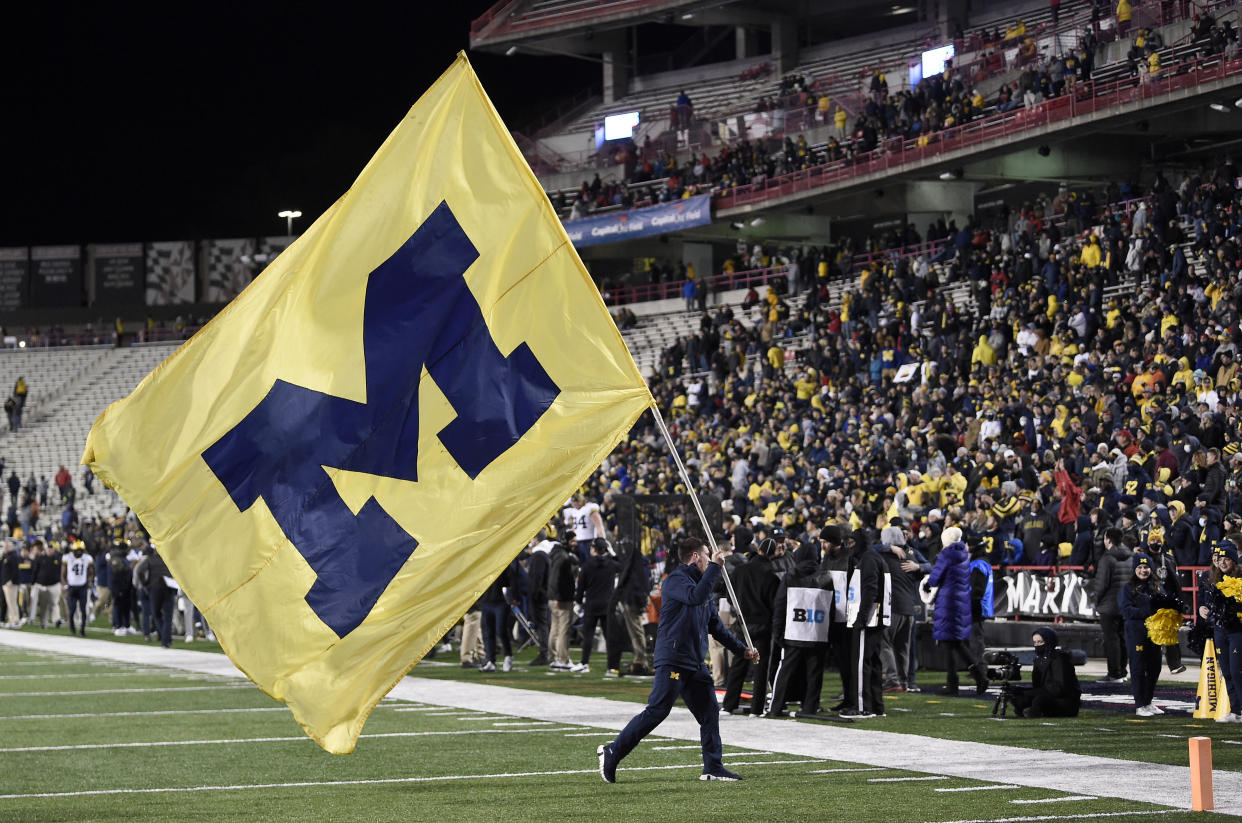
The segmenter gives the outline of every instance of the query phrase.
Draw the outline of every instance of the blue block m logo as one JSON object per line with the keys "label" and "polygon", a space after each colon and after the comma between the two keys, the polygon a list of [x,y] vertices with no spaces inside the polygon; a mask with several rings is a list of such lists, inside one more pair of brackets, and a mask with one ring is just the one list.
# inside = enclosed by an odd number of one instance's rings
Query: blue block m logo
{"label": "blue block m logo", "polygon": [[462,276],[479,255],[446,203],[441,203],[412,236],[368,277],[363,320],[367,402],[363,404],[277,380],[262,401],[202,455],[241,512],[249,509],[261,496],[284,533],[318,575],[305,600],[320,619],[342,638],[363,622],[382,593],[419,544],[371,497],[354,516],[337,492],[324,467],[417,481],[419,379],[424,366],[458,414],[437,436],[455,461],[473,479],[523,436],[555,400],[560,391],[525,343],[505,358],[492,339],[480,309]]}

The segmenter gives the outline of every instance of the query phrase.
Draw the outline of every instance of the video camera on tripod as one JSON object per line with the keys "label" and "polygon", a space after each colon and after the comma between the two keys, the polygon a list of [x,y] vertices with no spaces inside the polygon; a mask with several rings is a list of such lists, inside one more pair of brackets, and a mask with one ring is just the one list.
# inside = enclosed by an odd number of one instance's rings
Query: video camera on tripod
{"label": "video camera on tripod", "polygon": [[1001,650],[985,652],[983,660],[986,665],[986,675],[989,685],[999,684],[1000,690],[995,699],[991,715],[1005,717],[1013,692],[1013,682],[1021,680],[1021,671],[1022,665],[1018,657],[1010,652]]}

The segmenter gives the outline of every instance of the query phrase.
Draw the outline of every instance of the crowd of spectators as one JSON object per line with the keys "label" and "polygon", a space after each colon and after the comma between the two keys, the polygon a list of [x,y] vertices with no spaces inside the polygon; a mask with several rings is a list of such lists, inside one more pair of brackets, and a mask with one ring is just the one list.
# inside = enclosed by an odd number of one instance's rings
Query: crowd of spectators
{"label": "crowd of spectators", "polygon": [[[1102,531],[1115,523],[1137,546],[1156,524],[1180,566],[1204,566],[1213,544],[1242,514],[1238,349],[1239,196],[1235,168],[1228,162],[1174,185],[1158,174],[1140,198],[1098,206],[1084,193],[1058,194],[1070,217],[1051,221],[1038,203],[999,216],[991,227],[971,222],[956,232],[934,266],[926,256],[888,258],[862,272],[839,304],[828,303],[826,250],[806,249],[796,279],[805,299],[753,292],[743,304],[704,312],[700,330],[669,349],[653,389],[704,490],[720,496],[732,514],[802,532],[830,522],[877,530],[900,516],[913,541],[933,559],[946,520],[988,540],[993,562],[1067,564],[1095,568],[1103,552]],[[674,493],[680,486],[654,430],[641,424],[592,482],[591,493],[606,501],[611,493]],[[797,334],[810,341],[792,367],[786,341]],[[955,283],[970,291],[970,305],[955,305],[946,292]],[[657,556],[674,529],[650,537]],[[1105,292],[1124,281],[1141,287]],[[909,363],[913,377],[896,380]]]}
{"label": "crowd of spectators", "polygon": [[[913,88],[890,91],[887,75],[879,69],[872,70],[857,100],[834,99],[800,71],[783,77],[776,95],[762,97],[755,103],[755,112],[785,111],[784,137],[742,138],[711,151],[699,150],[679,159],[675,146],[648,136],[641,147],[630,141],[615,153],[625,167],[619,180],[584,182],[575,196],[554,193],[553,204],[570,219],[579,219],[599,209],[636,207],[762,183],[785,174],[835,163],[849,164],[874,152],[887,152],[899,141],[935,142],[937,134],[988,115],[1037,108],[1046,101],[1072,94],[1084,99],[1095,94],[1096,59],[1102,50],[1095,23],[1078,34],[1076,47],[1043,51],[1019,20],[1005,31],[983,32],[981,57],[958,69],[950,59],[942,73],[926,78]],[[1162,63],[1163,38],[1158,29],[1141,28],[1124,32],[1130,39],[1126,75],[1145,83],[1158,81],[1169,68]],[[1207,11],[1195,15],[1189,41],[1195,54],[1233,56],[1239,49],[1238,29],[1229,21],[1219,21]],[[1018,74],[989,95],[982,94],[976,84],[989,77],[1013,70]],[[815,144],[793,130],[827,126],[827,136]],[[1015,60],[1006,64],[1002,52],[1018,43]]]}

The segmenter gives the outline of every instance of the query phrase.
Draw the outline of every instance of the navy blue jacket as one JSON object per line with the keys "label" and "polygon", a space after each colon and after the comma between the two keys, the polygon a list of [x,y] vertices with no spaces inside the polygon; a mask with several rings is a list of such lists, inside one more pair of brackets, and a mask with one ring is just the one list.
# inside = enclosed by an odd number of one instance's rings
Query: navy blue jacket
{"label": "navy blue jacket", "polygon": [[971,578],[968,554],[964,543],[958,542],[940,550],[933,569],[927,581],[928,586],[937,588],[933,618],[933,637],[938,641],[962,641],[970,639],[972,627]]}
{"label": "navy blue jacket", "polygon": [[658,668],[664,666],[685,670],[696,670],[703,667],[707,654],[707,634],[709,633],[733,653],[742,654],[747,648],[720,621],[712,594],[714,585],[720,578],[721,570],[718,564],[710,563],[706,571],[701,574],[696,566],[682,564],[667,577],[661,588],[662,600],[653,664]]}

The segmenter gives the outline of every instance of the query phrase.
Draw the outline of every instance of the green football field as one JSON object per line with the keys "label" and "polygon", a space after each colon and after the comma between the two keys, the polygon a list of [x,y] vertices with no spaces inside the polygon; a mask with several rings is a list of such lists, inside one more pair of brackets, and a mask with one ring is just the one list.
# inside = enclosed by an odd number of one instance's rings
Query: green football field
{"label": "green football field", "polygon": [[[1188,805],[1189,796],[1151,799],[1164,805],[1005,783],[1014,772],[999,770],[992,781],[937,775],[935,763],[914,771],[774,751],[729,745],[746,718],[724,718],[725,762],[747,778],[741,783],[701,783],[698,745],[690,740],[653,736],[626,760],[614,786],[600,781],[594,751],[612,732],[588,725],[436,705],[434,701],[385,700],[372,714],[354,755],[327,755],[305,736],[286,709],[243,681],[71,654],[20,650],[0,644],[0,821],[461,820],[832,820],[869,821],[1202,820],[1206,816],[1168,808]],[[991,720],[991,701],[908,693],[889,700],[889,717],[869,721],[865,728],[943,738],[1134,760],[1132,780],[1141,785],[1147,763],[1186,764],[1186,737],[1203,733],[1213,738],[1217,774],[1242,771],[1242,728],[1171,716],[1141,720],[1119,712],[1095,710],[1063,721]],[[650,681],[548,673],[521,665],[511,674],[486,675],[433,660],[412,673],[442,686],[447,700],[466,682],[640,703]],[[819,723],[786,720],[789,737]]]}

